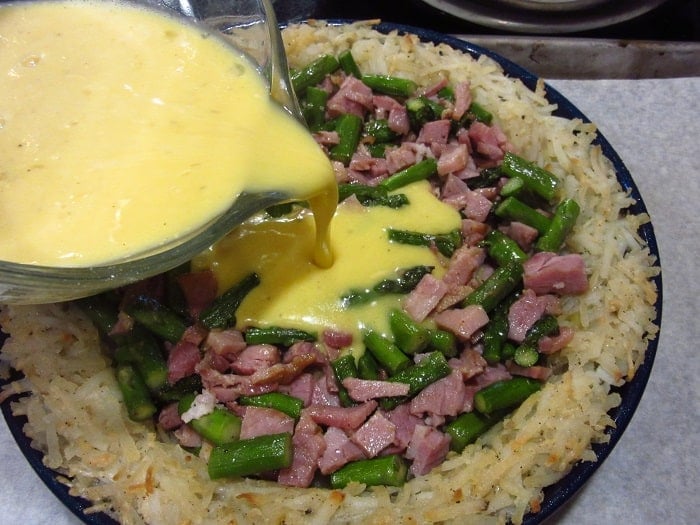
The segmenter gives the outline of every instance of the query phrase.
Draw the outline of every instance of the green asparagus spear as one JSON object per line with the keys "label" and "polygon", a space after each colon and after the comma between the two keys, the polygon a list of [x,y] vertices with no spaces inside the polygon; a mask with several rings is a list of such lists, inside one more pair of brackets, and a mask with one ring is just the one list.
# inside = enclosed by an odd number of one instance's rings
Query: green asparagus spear
{"label": "green asparagus spear", "polygon": [[499,266],[504,266],[511,263],[522,263],[527,259],[527,255],[519,246],[517,242],[498,230],[494,229],[485,237],[484,242],[487,248],[488,254],[496,261]]}
{"label": "green asparagus spear", "polygon": [[385,279],[374,285],[371,289],[351,290],[341,297],[341,302],[345,307],[349,307],[370,302],[384,295],[391,294],[405,294],[413,290],[424,275],[431,272],[433,268],[429,266],[417,266],[400,271],[400,275],[395,279]]}
{"label": "green asparagus spear", "polygon": [[359,378],[371,380],[376,380],[380,378],[380,366],[369,351],[365,351],[359,358],[357,364]]}
{"label": "green asparagus spear", "polygon": [[466,446],[472,443],[496,423],[497,419],[488,417],[482,414],[474,412],[463,413],[444,427],[444,431],[451,436],[450,449],[460,454]]}
{"label": "green asparagus spear", "polygon": [[451,257],[454,252],[462,243],[462,239],[460,231],[456,230],[443,234],[434,234],[388,228],[387,232],[389,240],[397,243],[430,247],[434,245],[443,256],[447,257]]}
{"label": "green asparagus spear", "polygon": [[355,183],[345,183],[338,186],[339,194],[339,202],[341,202],[351,195],[355,195],[358,201],[365,206],[385,206],[393,208],[399,208],[410,203],[406,195],[402,193],[394,194],[389,194],[386,189],[378,186],[372,186]]}
{"label": "green asparagus spear", "polygon": [[159,344],[148,332],[142,332],[139,337],[133,337],[118,345],[115,349],[114,357],[117,364],[128,364],[134,366],[147,386],[152,392],[156,392],[166,387],[167,383],[168,372],[167,363],[164,357]]}
{"label": "green asparagus spear", "polygon": [[495,382],[478,391],[474,397],[474,407],[481,413],[486,414],[505,409],[513,408],[519,405],[532,394],[541,389],[541,384],[539,381],[525,377],[512,377],[514,378]]}
{"label": "green asparagus spear", "polygon": [[491,187],[496,187],[499,181],[503,176],[499,166],[481,169],[478,177],[474,177],[467,180],[468,185],[470,189],[486,188]]}
{"label": "green asparagus spear", "polygon": [[486,124],[490,124],[493,119],[493,114],[486,110],[483,106],[476,102],[472,102],[469,107],[467,111],[467,116],[474,120],[482,122]]}
{"label": "green asparagus spear", "polygon": [[490,317],[489,322],[483,330],[483,339],[482,337],[483,351],[482,356],[489,364],[493,365],[497,363],[501,360],[502,352],[502,347],[507,338],[509,328],[507,315],[508,309],[502,306],[507,303],[503,302],[496,307]]}
{"label": "green asparagus spear", "polygon": [[[452,371],[444,355],[440,351],[435,351],[430,353],[419,362],[406,368],[395,374],[391,375],[389,380],[394,382],[405,383],[409,385],[409,390],[407,397],[412,397],[429,385],[446,376]],[[406,400],[405,398],[397,397],[383,399],[381,403],[382,408],[388,410],[394,408]]]}
{"label": "green asparagus spear", "polygon": [[365,460],[361,460],[348,463],[330,475],[330,481],[331,487],[336,489],[345,487],[351,482],[360,483],[369,486],[402,486],[406,481],[408,470],[406,462],[400,455],[394,454]]}
{"label": "green asparagus spear", "polygon": [[270,435],[262,435],[254,438],[241,440],[231,443],[220,445],[213,448],[210,454],[208,465],[208,471],[211,479],[218,479],[224,477],[237,477],[258,474],[287,467],[291,465],[293,458],[292,436],[288,432]]}
{"label": "green asparagus spear", "polygon": [[437,174],[437,161],[432,158],[427,158],[390,176],[382,181],[379,185],[389,191],[393,191],[414,182],[425,179]]}
{"label": "green asparagus spear", "polygon": [[375,142],[379,142],[383,143],[390,142],[398,138],[399,134],[392,130],[387,119],[370,119],[364,125],[364,134],[369,137],[373,138]]}
{"label": "green asparagus spear", "polygon": [[116,378],[120,390],[130,419],[134,421],[143,421],[148,419],[154,415],[157,410],[151,399],[149,390],[143,380],[134,367],[128,364],[118,364],[116,368]]}
{"label": "green asparagus spear", "polygon": [[[191,420],[188,424],[201,436],[205,439],[216,445],[221,445],[239,440],[242,421],[240,417],[225,408],[216,406],[213,411],[198,418]],[[181,399],[178,405],[178,412],[181,415],[190,409],[195,398],[195,394],[189,394]]]}
{"label": "green asparagus spear", "polygon": [[248,293],[259,284],[259,277],[254,273],[249,274],[219,297],[215,302],[200,315],[200,322],[206,327],[210,329],[217,328],[226,328],[235,325],[236,320],[235,313],[240,304]]}
{"label": "green asparagus spear", "polygon": [[345,165],[348,165],[359,144],[362,127],[362,119],[356,115],[350,114],[343,114],[338,117],[336,124],[336,130],[340,141],[330,149],[330,157],[334,160],[341,162]]}
{"label": "green asparagus spear", "polygon": [[558,252],[570,232],[573,228],[580,212],[580,207],[573,199],[566,199],[557,206],[551,219],[549,228],[542,234],[536,243],[535,247],[537,251]]}
{"label": "green asparagus spear", "polygon": [[332,361],[331,366],[334,372],[338,388],[338,394],[342,406],[349,407],[355,405],[355,403],[350,397],[346,389],[341,382],[348,377],[358,377],[358,372],[356,362],[354,356],[351,354],[347,354]]}
{"label": "green asparagus spear", "polygon": [[526,344],[520,344],[516,349],[513,356],[513,359],[516,364],[523,367],[529,367],[535,365],[538,361],[540,356],[538,350],[534,346]]}
{"label": "green asparagus spear", "polygon": [[503,218],[521,222],[535,228],[541,235],[550,229],[550,219],[543,214],[514,197],[511,196],[506,198],[497,205],[494,212],[497,216]]}
{"label": "green asparagus spear", "polygon": [[501,168],[509,177],[516,177],[521,178],[527,188],[549,201],[554,198],[559,185],[558,179],[550,172],[510,152],[506,152],[504,156]]}
{"label": "green asparagus spear", "polygon": [[156,335],[168,341],[175,343],[179,341],[189,324],[177,313],[155,299],[147,296],[137,296],[125,306],[124,310],[128,314],[143,326]]}
{"label": "green asparagus spear", "polygon": [[319,130],[325,122],[326,106],[327,100],[329,96],[328,92],[322,89],[310,85],[306,90],[306,95],[301,102],[301,106],[302,112],[308,127],[313,131]]}
{"label": "green asparagus spear", "polygon": [[351,75],[358,79],[362,78],[359,68],[352,54],[351,50],[347,49],[341,52],[337,57],[339,62],[340,66],[347,75]]}
{"label": "green asparagus spear", "polygon": [[290,75],[292,86],[297,96],[301,96],[309,86],[315,85],[321,82],[327,74],[334,73],[339,67],[339,63],[337,59],[330,55],[322,55],[303,68],[298,70],[292,71]]}
{"label": "green asparagus spear", "polygon": [[430,341],[430,335],[428,330],[416,322],[404,311],[398,308],[390,310],[389,317],[389,321],[392,334],[394,338],[394,342],[402,352],[411,355],[424,351],[427,347]]}
{"label": "green asparagus spear", "polygon": [[393,96],[406,97],[410,97],[417,90],[417,84],[413,81],[409,79],[391,76],[381,75],[362,75],[361,80],[374,91]]}
{"label": "green asparagus spear", "polygon": [[272,326],[263,328],[259,327],[250,327],[245,330],[244,337],[247,344],[266,344],[290,346],[296,342],[303,341],[307,341],[312,342],[317,340],[317,335],[303,330],[290,328]]}
{"label": "green asparagus spear", "polygon": [[518,262],[514,262],[498,268],[478,287],[468,296],[463,303],[465,306],[474,304],[482,306],[486,312],[490,312],[503,300],[517,288],[521,284],[523,270],[522,265]]}
{"label": "green asparagus spear", "polygon": [[428,329],[429,348],[441,352],[446,357],[455,357],[457,354],[458,348],[456,336],[451,332],[439,329]]}
{"label": "green asparagus spear", "polygon": [[378,363],[391,375],[395,374],[411,365],[411,359],[405,354],[391,341],[377,332],[368,329],[363,336],[363,341],[366,347]]}
{"label": "green asparagus spear", "polygon": [[254,406],[274,409],[286,414],[295,419],[299,419],[303,405],[303,401],[296,397],[278,392],[272,392],[249,396],[241,396],[237,399],[239,404],[245,406]]}

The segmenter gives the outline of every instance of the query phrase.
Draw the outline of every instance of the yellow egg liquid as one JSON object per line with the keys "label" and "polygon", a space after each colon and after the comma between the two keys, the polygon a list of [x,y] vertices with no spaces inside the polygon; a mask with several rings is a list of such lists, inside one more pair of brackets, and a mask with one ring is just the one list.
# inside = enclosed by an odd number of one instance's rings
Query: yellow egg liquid
{"label": "yellow egg liquid", "polygon": [[280,326],[316,332],[320,336],[323,329],[344,331],[353,334],[352,350],[357,356],[363,352],[362,333],[367,328],[389,335],[388,314],[391,308],[400,308],[404,295],[387,295],[368,303],[347,307],[340,299],[352,289],[367,290],[385,278],[396,278],[396,270],[422,265],[434,266],[433,275],[440,276],[444,273],[440,258],[431,248],[388,242],[387,228],[433,233],[446,233],[460,227],[461,218],[455,209],[439,201],[432,193],[428,182],[422,181],[397,190],[407,195],[410,204],[397,209],[380,206],[365,207],[351,199],[343,201],[338,207],[331,225],[331,249],[335,258],[332,267],[324,269],[310,262],[313,251],[313,220],[308,212],[272,220],[249,221],[193,261],[195,269],[212,268],[222,289],[227,289],[251,272],[258,272],[261,283],[249,293],[236,312],[237,328]]}
{"label": "yellow egg liquid", "polygon": [[107,263],[143,253],[204,226],[227,210],[242,192],[279,191],[293,200],[309,200],[318,224],[316,258],[321,265],[330,265],[332,258],[327,246],[327,231],[338,197],[331,164],[305,128],[270,99],[267,85],[253,65],[231,45],[203,29],[164,14],[136,6],[110,2],[57,1],[9,4],[0,7],[0,260],[49,266],[82,267]]}

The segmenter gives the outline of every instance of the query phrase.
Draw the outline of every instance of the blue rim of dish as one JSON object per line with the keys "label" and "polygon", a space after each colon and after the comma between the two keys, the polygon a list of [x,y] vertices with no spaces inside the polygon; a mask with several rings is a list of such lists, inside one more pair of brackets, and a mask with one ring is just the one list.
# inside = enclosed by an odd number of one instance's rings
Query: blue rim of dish
{"label": "blue rim of dish", "polygon": [[[613,390],[619,393],[622,399],[621,404],[610,412],[616,426],[605,431],[609,437],[608,443],[591,445],[597,457],[597,462],[579,462],[558,482],[544,489],[544,498],[539,512],[526,515],[523,525],[539,525],[564,507],[592,476],[611,452],[626,429],[640,401],[650,375],[657,348],[659,334],[648,344],[643,362],[639,367],[631,381]],[[10,404],[14,396],[1,404],[2,411],[9,428],[20,449],[35,472],[54,495],[79,518],[88,525],[119,525],[104,513],[85,514],[84,510],[90,506],[90,501],[70,495],[68,487],[56,479],[56,472],[43,465],[43,454],[31,447],[30,440],[22,431],[27,418],[11,414]],[[538,78],[524,68],[489,50],[457,38],[433,31],[416,27],[383,22],[374,26],[379,32],[388,33],[392,31],[415,34],[424,42],[443,43],[476,57],[485,55],[498,62],[508,76],[520,79],[531,91],[535,88]],[[636,201],[627,211],[634,214],[647,214],[647,209],[636,185],[622,160],[602,134],[598,132],[595,144],[600,146],[605,156],[612,162],[620,185]],[[546,85],[547,100],[557,105],[554,115],[571,119],[578,118],[585,122],[591,122],[578,108],[551,86]],[[660,267],[659,251],[652,224],[648,222],[640,227],[639,233]],[[662,280],[660,272],[654,279],[658,291],[655,324],[661,327],[662,301]],[[328,20],[332,24],[348,24],[349,20]],[[0,381],[0,386],[20,376],[16,375],[8,380]],[[6,337],[0,333],[0,345]]]}

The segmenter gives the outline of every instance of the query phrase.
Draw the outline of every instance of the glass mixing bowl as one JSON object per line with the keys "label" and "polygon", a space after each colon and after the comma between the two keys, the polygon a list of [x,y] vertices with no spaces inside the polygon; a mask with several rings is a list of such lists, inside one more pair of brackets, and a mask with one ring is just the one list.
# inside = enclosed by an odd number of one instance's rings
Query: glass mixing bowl
{"label": "glass mixing bowl", "polygon": [[[133,282],[167,271],[187,261],[210,246],[256,212],[287,199],[287,195],[276,193],[241,194],[228,210],[200,228],[150,250],[102,265],[87,267],[52,267],[0,261],[0,303],[31,304],[63,301],[86,296]],[[250,57],[269,84],[271,96],[297,118],[301,118],[296,100],[290,87],[286,59],[274,11],[269,0],[138,0],[133,3],[163,10],[202,25],[210,30],[219,32]]]}

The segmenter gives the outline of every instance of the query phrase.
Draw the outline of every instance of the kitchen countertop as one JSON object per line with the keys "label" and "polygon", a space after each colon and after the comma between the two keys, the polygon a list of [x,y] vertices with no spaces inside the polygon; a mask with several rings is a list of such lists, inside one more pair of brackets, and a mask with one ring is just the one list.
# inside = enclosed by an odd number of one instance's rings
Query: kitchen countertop
{"label": "kitchen countertop", "polygon": [[[700,132],[700,77],[688,78],[631,80],[555,80],[550,83],[594,121],[624,161],[636,182],[652,218],[661,254],[664,290],[663,321],[656,359],[644,396],[626,431],[611,454],[580,492],[556,515],[548,521],[547,525],[688,524],[697,523],[697,491],[700,486],[700,401],[697,379],[700,375],[700,358],[696,347],[700,336],[697,320],[700,316],[700,266],[694,263],[700,244],[700,223],[696,204],[700,196],[700,159],[697,155],[697,137]],[[22,456],[5,423],[0,422],[0,525],[27,524],[76,525],[80,523],[41,482]]]}

